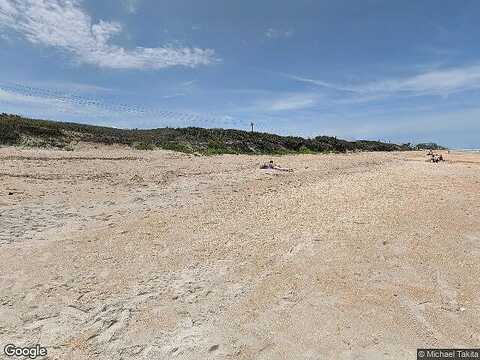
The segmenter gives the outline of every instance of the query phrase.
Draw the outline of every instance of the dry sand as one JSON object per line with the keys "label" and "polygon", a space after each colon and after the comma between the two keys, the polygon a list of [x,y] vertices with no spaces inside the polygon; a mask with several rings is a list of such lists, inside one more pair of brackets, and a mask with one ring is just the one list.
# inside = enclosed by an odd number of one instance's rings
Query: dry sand
{"label": "dry sand", "polygon": [[339,155],[305,155],[274,158],[281,165],[296,169],[292,174],[258,169],[270,157],[252,156],[198,157],[164,151],[143,152],[119,148],[85,148],[72,152],[0,148],[0,346],[39,344],[47,347],[50,359],[366,359],[414,359],[417,347],[477,347],[480,343],[480,302],[479,298],[480,246],[480,154],[446,154],[447,163],[428,164],[424,153],[370,153]]}

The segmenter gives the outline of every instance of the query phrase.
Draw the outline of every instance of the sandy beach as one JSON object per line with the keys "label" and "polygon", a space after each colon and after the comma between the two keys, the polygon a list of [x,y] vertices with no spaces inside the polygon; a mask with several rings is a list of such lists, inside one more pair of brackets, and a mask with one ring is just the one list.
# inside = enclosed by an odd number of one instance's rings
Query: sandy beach
{"label": "sandy beach", "polygon": [[[230,155],[207,157],[164,151],[136,151],[121,147],[81,147],[75,151],[0,148],[0,346],[40,344],[48,349],[48,359],[266,359],[414,359],[418,347],[477,347],[480,343],[480,300],[478,296],[480,265],[480,153],[445,153],[446,163],[429,164],[424,152],[369,153],[285,156],[281,157]],[[259,169],[269,159],[295,171],[289,172]]]}

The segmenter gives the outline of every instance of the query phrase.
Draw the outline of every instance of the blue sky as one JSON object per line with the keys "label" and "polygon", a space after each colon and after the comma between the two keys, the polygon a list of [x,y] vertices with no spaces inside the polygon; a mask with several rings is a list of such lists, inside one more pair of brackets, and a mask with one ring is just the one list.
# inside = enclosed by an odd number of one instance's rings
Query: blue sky
{"label": "blue sky", "polygon": [[232,1],[218,0],[0,0],[0,111],[36,117],[124,127],[143,128],[186,125],[248,129],[252,120],[258,130],[303,136],[332,135],[350,139],[380,139],[395,142],[435,141],[453,147],[480,147],[480,55],[478,19],[480,15],[480,2],[473,0],[416,1],[358,0],[255,0]]}

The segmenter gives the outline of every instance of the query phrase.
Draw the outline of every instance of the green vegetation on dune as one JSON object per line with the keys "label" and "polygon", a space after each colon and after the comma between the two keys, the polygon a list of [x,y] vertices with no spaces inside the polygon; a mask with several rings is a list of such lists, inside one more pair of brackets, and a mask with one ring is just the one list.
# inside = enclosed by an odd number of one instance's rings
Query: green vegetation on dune
{"label": "green vegetation on dune", "polygon": [[44,146],[63,148],[67,147],[76,142],[80,141],[104,144],[124,144],[139,150],[150,150],[158,148],[190,153],[196,152],[209,155],[220,154],[273,154],[366,151],[389,151],[412,150],[411,145],[399,145],[374,141],[352,141],[341,140],[334,137],[320,136],[309,139],[304,138],[230,129],[178,128],[163,128],[147,130],[130,130],[79,124],[29,119],[16,115],[0,114],[0,144],[9,145]]}
{"label": "green vegetation on dune", "polygon": [[435,143],[421,143],[414,146],[415,151],[416,150],[444,150],[448,149]]}

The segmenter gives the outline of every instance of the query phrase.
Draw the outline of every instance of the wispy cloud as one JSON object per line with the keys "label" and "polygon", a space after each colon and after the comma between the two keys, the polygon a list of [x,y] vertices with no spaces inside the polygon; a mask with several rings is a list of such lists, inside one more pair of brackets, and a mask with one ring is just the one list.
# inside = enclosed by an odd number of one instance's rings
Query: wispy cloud
{"label": "wispy cloud", "polygon": [[0,89],[0,103],[2,107],[2,112],[19,114],[34,118],[40,118],[64,120],[71,120],[84,121],[89,118],[99,121],[109,120],[112,118],[121,118],[122,113],[114,110],[102,108],[97,106],[82,106],[77,103],[68,101],[66,98],[62,99],[33,94],[27,94],[9,91],[5,89]]}
{"label": "wispy cloud", "polygon": [[[83,96],[20,85],[5,85],[0,83],[0,103],[2,112],[13,113],[35,118],[55,119],[65,121],[91,122],[96,124],[107,123],[111,126],[124,127],[138,127],[187,126],[235,126],[239,121],[223,114],[171,109],[145,105],[126,104],[105,97]],[[166,101],[171,98],[185,95],[178,93],[168,97],[160,97]]]}
{"label": "wispy cloud", "polygon": [[293,30],[283,30],[272,28],[268,28],[265,32],[265,36],[270,39],[289,38],[293,36],[294,32]]}
{"label": "wispy cloud", "polygon": [[11,44],[13,42],[11,38],[6,34],[0,34],[0,39],[1,39],[5,42]]}
{"label": "wispy cloud", "polygon": [[162,98],[166,99],[170,99],[174,98],[183,97],[187,95],[184,93],[173,93],[175,94],[171,94],[162,96]]}
{"label": "wispy cloud", "polygon": [[248,114],[248,116],[256,116],[260,114],[275,114],[277,115],[283,112],[303,110],[315,107],[318,103],[321,97],[320,95],[308,92],[284,93],[279,93],[267,91],[255,90],[237,90],[238,93],[242,93],[244,99],[249,99],[240,103],[233,104],[229,107],[227,107],[228,111],[235,113]]}
{"label": "wispy cloud", "polygon": [[180,84],[180,87],[185,88],[191,88],[196,85],[197,81],[198,80],[191,80],[189,81],[185,81]]}
{"label": "wispy cloud", "polygon": [[122,0],[124,7],[129,13],[134,14],[136,13],[140,4],[140,0]]}
{"label": "wispy cloud", "polygon": [[282,111],[298,110],[302,109],[309,108],[315,105],[317,101],[316,97],[309,94],[297,94],[293,95],[289,95],[281,98],[271,100],[270,102],[266,103],[264,109],[267,111],[275,111],[273,112]]}
{"label": "wispy cloud", "polygon": [[[444,111],[434,109],[431,111],[413,111],[408,114],[399,115],[394,113],[384,114],[378,117],[378,114],[367,112],[359,113],[354,116],[339,118],[329,118],[327,122],[331,128],[325,129],[325,133],[359,139],[359,138],[380,139],[401,139],[415,142],[420,139],[431,141],[434,134],[444,134],[447,139],[449,133],[460,130],[476,133],[480,130],[480,126],[477,120],[480,115],[480,108],[475,107],[466,109],[456,109]],[[455,123],[452,127],[452,119],[455,119]]]}
{"label": "wispy cloud", "polygon": [[388,94],[403,93],[414,95],[448,95],[452,93],[476,89],[480,88],[480,66],[470,66],[466,67],[462,67],[438,70],[427,72],[411,77],[400,79],[390,79],[369,83],[355,87],[356,90],[363,93],[384,93]]}
{"label": "wispy cloud", "polygon": [[[322,106],[323,95],[312,92],[280,92],[262,89],[222,89],[221,94],[228,93],[235,96],[235,100],[226,102],[220,106],[216,105],[217,111],[222,111],[230,115],[245,119],[255,119],[264,118],[277,119],[285,115],[291,120],[292,112],[295,112],[296,119],[305,112],[315,111]],[[216,92],[212,92],[209,96],[214,98],[222,95]]]}
{"label": "wispy cloud", "polygon": [[352,84],[336,84],[314,79],[288,74],[281,74],[286,77],[301,82],[338,91],[348,92],[354,95],[359,99],[363,99],[369,101],[392,96],[423,96],[432,95],[447,96],[454,93],[478,89],[480,88],[480,65],[473,65],[461,67],[432,70],[408,77],[400,78],[388,78],[369,82]]}
{"label": "wispy cloud", "polygon": [[325,81],[308,78],[295,75],[287,74],[282,74],[284,77],[301,82],[331,89],[341,91],[348,91],[352,92],[356,91],[354,90],[350,87],[346,86],[342,86],[337,84],[330,83]]}
{"label": "wispy cloud", "polygon": [[111,106],[97,98],[87,98],[83,96],[75,95],[76,91],[84,92],[88,91],[95,94],[100,88],[93,86],[78,84],[66,84],[59,84],[55,90],[38,88],[19,84],[8,85],[0,84],[0,101],[2,108],[7,107],[14,108],[16,112],[24,114],[29,111],[33,113],[51,115],[67,113],[88,115],[95,116],[105,116],[120,115],[125,112],[125,106]]}
{"label": "wispy cloud", "polygon": [[[107,87],[83,83],[68,82],[60,81],[35,81],[23,82],[21,81],[16,83],[17,86],[23,86],[26,88],[33,86],[38,89],[49,89],[49,91],[60,93],[60,92],[72,94],[100,94],[117,93],[122,92],[124,90],[114,89]],[[0,86],[2,86],[1,82]]]}
{"label": "wispy cloud", "polygon": [[178,47],[167,45],[155,48],[138,47],[133,49],[126,49],[113,43],[112,39],[123,31],[122,25],[116,22],[100,21],[94,24],[91,18],[81,6],[81,0],[0,0],[0,28],[15,30],[28,41],[36,45],[53,47],[71,54],[77,62],[105,68],[118,69],[160,69],[175,66],[195,67],[201,65],[211,64],[217,61],[213,50],[187,47]]}

